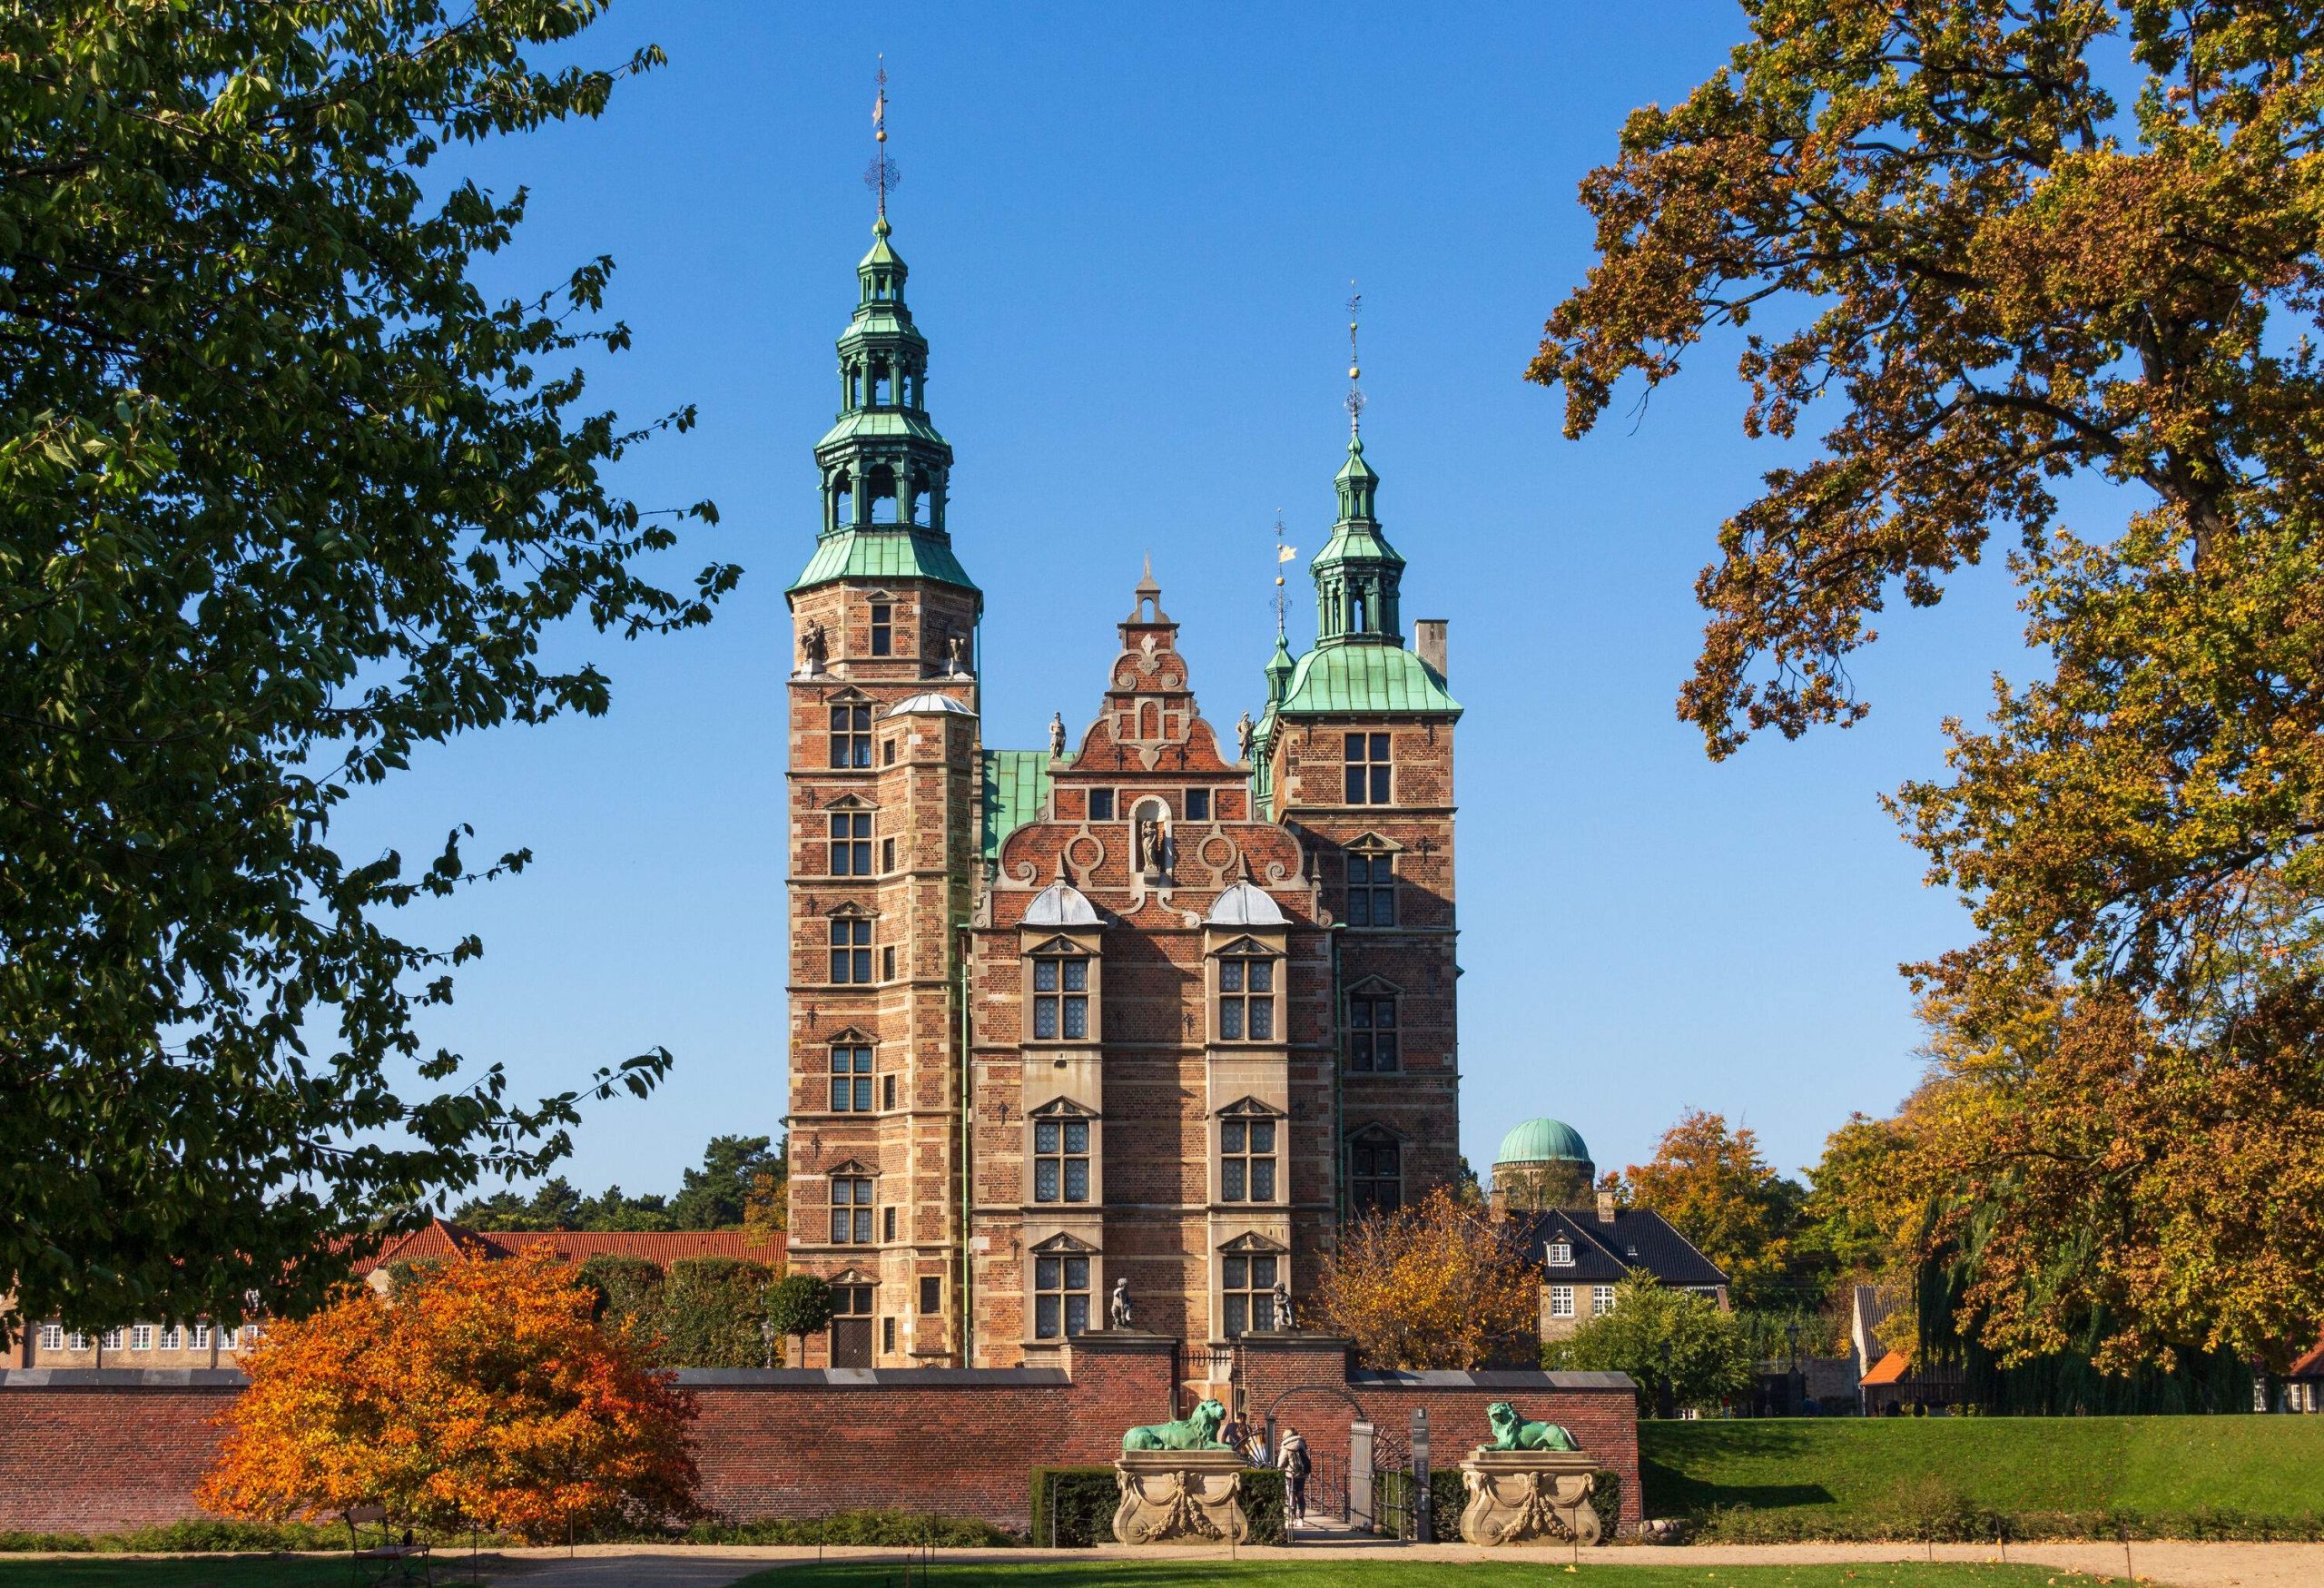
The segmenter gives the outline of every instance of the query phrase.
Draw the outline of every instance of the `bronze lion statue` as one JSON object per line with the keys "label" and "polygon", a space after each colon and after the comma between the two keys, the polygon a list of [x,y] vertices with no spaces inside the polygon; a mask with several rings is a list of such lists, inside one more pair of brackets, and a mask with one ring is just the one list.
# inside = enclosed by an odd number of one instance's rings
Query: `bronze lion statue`
{"label": "bronze lion statue", "polygon": [[1227,1417],[1224,1406],[1215,1398],[1201,1401],[1187,1418],[1160,1424],[1131,1427],[1122,1437],[1123,1451],[1180,1450],[1206,1450],[1227,1448],[1217,1441],[1216,1435]]}
{"label": "bronze lion statue", "polygon": [[1493,1436],[1492,1444],[1484,1448],[1495,1450],[1543,1450],[1579,1451],[1579,1445],[1565,1427],[1542,1422],[1524,1422],[1510,1402],[1493,1402],[1487,1409],[1488,1423]]}

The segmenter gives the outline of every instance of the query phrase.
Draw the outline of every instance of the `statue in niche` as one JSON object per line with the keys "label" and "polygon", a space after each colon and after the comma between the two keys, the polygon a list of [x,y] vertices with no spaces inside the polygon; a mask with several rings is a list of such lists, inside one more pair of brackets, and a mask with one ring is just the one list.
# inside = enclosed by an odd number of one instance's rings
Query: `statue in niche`
{"label": "statue in niche", "polygon": [[1108,1325],[1112,1329],[1128,1330],[1132,1328],[1132,1307],[1127,1277],[1118,1278],[1110,1297],[1108,1307]]}
{"label": "statue in niche", "polygon": [[827,653],[827,637],[823,626],[819,621],[811,619],[801,635],[801,672],[811,676],[823,672]]}
{"label": "statue in niche", "polygon": [[1238,759],[1247,763],[1251,755],[1256,726],[1246,710],[1240,715],[1236,725],[1238,747]]}
{"label": "statue in niche", "polygon": [[1166,870],[1168,843],[1168,825],[1167,820],[1159,816],[1141,814],[1135,824],[1135,863],[1137,870],[1148,873],[1157,873]]}
{"label": "statue in niche", "polygon": [[945,640],[948,675],[957,676],[965,675],[968,670],[965,665],[965,636],[957,632],[948,632]]}
{"label": "statue in niche", "polygon": [[1049,729],[1049,755],[1053,759],[1063,758],[1066,746],[1066,728],[1060,713],[1054,713]]}

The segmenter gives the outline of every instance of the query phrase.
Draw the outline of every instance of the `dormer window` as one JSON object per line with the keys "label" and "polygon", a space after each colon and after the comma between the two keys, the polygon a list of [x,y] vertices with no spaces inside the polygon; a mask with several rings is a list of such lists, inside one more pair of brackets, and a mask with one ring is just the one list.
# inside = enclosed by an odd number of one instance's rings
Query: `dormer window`
{"label": "dormer window", "polygon": [[1568,1241],[1557,1240],[1549,1244],[1547,1249],[1547,1266],[1556,1267],[1568,1267],[1573,1265],[1573,1248]]}

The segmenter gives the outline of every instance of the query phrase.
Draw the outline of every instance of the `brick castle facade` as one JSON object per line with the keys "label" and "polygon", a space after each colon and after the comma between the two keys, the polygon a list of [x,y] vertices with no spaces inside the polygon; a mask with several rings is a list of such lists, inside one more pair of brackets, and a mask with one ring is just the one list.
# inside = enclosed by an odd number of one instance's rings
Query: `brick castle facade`
{"label": "brick castle facade", "polygon": [[905,302],[906,270],[881,217],[839,350],[841,412],[817,448],[822,517],[811,560],[790,591],[797,658],[789,684],[791,1263],[836,1286],[842,1317],[808,1347],[805,1366],[1039,1366],[1107,1317],[1108,1293],[1126,1280],[1137,1326],[1203,1348],[1272,1323],[1277,1287],[1298,1308],[1344,1219],[1410,1200],[1458,1172],[1453,741],[1460,708],[1447,692],[1443,624],[1421,621],[1407,646],[1401,613],[1403,563],[1375,517],[1376,477],[1352,432],[1330,541],[1314,560],[1318,638],[1298,656],[1277,631],[1261,710],[1222,731],[1203,715],[1151,570],[1137,586],[1109,674],[1088,681],[1094,715],[1078,729],[1055,721],[1046,749],[990,748],[980,733],[980,594],[955,551],[945,508],[952,454],[926,408],[928,347]]}

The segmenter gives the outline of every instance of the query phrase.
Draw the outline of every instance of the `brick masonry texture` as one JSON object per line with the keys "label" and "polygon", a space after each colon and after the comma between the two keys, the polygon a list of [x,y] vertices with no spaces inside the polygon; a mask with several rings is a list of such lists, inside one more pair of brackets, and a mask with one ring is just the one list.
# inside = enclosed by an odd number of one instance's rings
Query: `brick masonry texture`
{"label": "brick masonry texture", "polygon": [[[808,1517],[874,1505],[1026,1526],[1030,1471],[1039,1465],[1110,1463],[1125,1429],[1170,1415],[1170,1342],[1149,1336],[1097,1336],[1075,1342],[1058,1368],[734,1372],[694,1370],[680,1375],[700,1406],[694,1436],[704,1506],[726,1518]],[[201,1515],[192,1494],[223,1436],[216,1423],[241,1386],[240,1374],[192,1375],[105,1371],[0,1373],[0,1530],[102,1534]],[[1295,1422],[1317,1451],[1344,1457],[1349,1407],[1334,1389],[1353,1396],[1383,1430],[1403,1430],[1414,1406],[1428,1407],[1440,1468],[1483,1438],[1485,1406],[1509,1398],[1529,1417],[1562,1423],[1623,1479],[1623,1531],[1633,1531],[1640,1514],[1633,1396],[1626,1386],[1573,1387],[1575,1376],[1525,1373],[1349,1376],[1344,1346],[1318,1336],[1253,1337],[1244,1354],[1243,1401],[1255,1419],[1274,1405],[1278,1423]]]}

